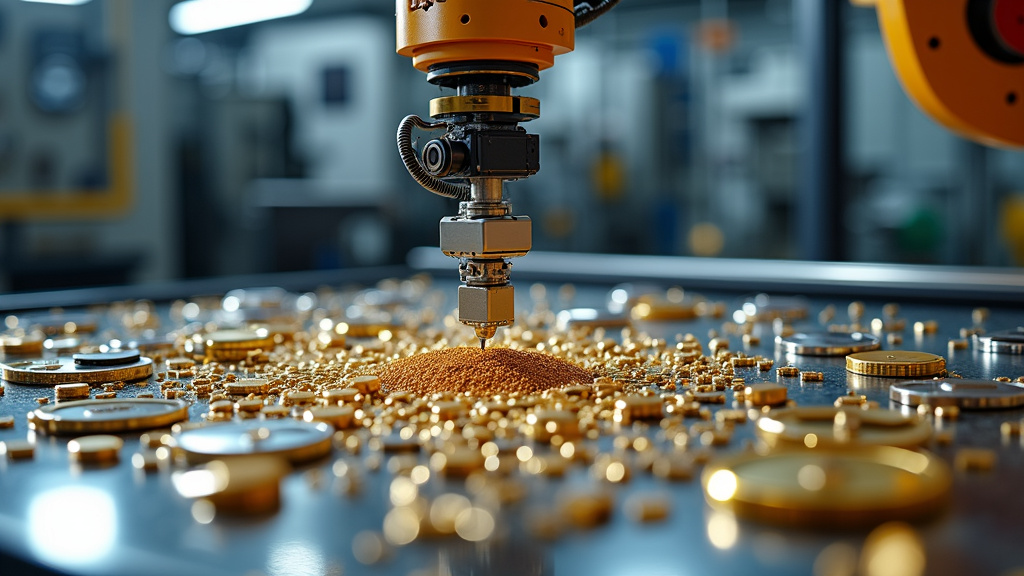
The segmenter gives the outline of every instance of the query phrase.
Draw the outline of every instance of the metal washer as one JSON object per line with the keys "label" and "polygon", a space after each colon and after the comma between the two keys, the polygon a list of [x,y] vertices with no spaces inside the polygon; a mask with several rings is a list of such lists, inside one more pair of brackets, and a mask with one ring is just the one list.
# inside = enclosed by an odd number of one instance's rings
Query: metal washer
{"label": "metal washer", "polygon": [[876,336],[864,332],[838,333],[823,332],[819,333],[796,333],[786,337],[776,336],[776,343],[788,354],[815,356],[840,356],[860,352],[876,350],[881,347],[881,340]]}
{"label": "metal washer", "polygon": [[74,401],[40,407],[28,414],[29,425],[37,430],[51,434],[77,434],[118,433],[164,427],[188,419],[188,404],[178,400],[148,399],[109,399]]}
{"label": "metal washer", "polygon": [[1024,327],[1019,327],[1016,329],[997,332],[986,335],[974,335],[974,346],[977,350],[988,353],[1007,354],[1024,354]]}
{"label": "metal washer", "polygon": [[911,381],[893,385],[890,389],[890,399],[896,402],[912,406],[927,404],[934,406],[956,406],[966,409],[1004,409],[1018,407],[1024,405],[1024,387],[1002,382],[983,380],[943,379],[941,380]]}
{"label": "metal washer", "polygon": [[309,461],[323,456],[330,452],[334,428],[326,423],[310,423],[293,420],[256,420],[216,424],[185,430],[176,436],[177,446],[183,451],[190,462],[198,463],[225,457],[264,455],[280,456],[294,463]]}

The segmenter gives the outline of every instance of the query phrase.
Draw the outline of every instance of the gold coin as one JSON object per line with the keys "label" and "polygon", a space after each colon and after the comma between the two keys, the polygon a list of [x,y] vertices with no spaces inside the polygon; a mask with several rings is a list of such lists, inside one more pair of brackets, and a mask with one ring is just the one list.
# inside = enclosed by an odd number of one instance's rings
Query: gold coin
{"label": "gold coin", "polygon": [[91,464],[108,463],[118,462],[120,449],[124,445],[120,437],[109,435],[94,435],[77,438],[69,441],[67,448],[72,461]]}
{"label": "gold coin", "polygon": [[910,448],[920,445],[931,436],[932,427],[927,421],[904,415],[897,410],[876,409],[866,410],[856,407],[810,406],[774,410],[757,420],[756,433],[771,446],[783,446],[832,447],[866,445],[884,445]]}
{"label": "gold coin", "polygon": [[29,414],[29,425],[36,430],[51,434],[116,433],[165,427],[188,418],[188,404],[178,400],[148,399],[110,399],[108,400],[89,400],[75,401],[40,407]]}
{"label": "gold coin", "polygon": [[275,346],[273,338],[266,329],[248,330],[240,329],[236,330],[223,330],[207,333],[204,342],[207,359],[219,361],[235,361],[244,360],[249,352],[261,349],[269,351]]}
{"label": "gold coin", "polygon": [[152,360],[143,356],[137,361],[123,366],[97,367],[78,365],[72,357],[60,357],[51,359],[36,359],[0,364],[0,377],[8,381],[21,384],[54,386],[58,384],[79,383],[105,383],[121,381],[134,381],[147,378],[153,374]]}
{"label": "gold coin", "polygon": [[855,527],[878,524],[889,521],[917,519],[940,511],[951,490],[951,475],[947,465],[931,454],[886,446],[875,446],[841,451],[822,449],[783,451],[765,455],[742,455],[708,464],[702,476],[706,500],[713,507],[767,523],[802,526]]}
{"label": "gold coin", "polygon": [[888,351],[877,350],[852,354],[846,357],[846,367],[849,372],[870,376],[915,378],[937,375],[945,369],[945,361],[943,357],[928,353],[915,351],[892,350]]}

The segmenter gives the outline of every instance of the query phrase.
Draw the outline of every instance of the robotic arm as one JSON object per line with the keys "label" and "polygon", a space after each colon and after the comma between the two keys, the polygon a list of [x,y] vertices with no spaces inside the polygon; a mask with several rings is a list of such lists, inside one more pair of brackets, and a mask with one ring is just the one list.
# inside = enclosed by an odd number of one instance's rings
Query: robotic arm
{"label": "robotic arm", "polygon": [[892,64],[904,88],[917,105],[939,123],[963,136],[991,146],[1024,147],[1024,0],[851,0],[856,5],[875,7]]}
{"label": "robotic arm", "polygon": [[[458,292],[459,321],[474,328],[483,348],[499,326],[509,326],[514,320],[514,291],[510,281],[510,258],[523,256],[532,248],[530,217],[512,215],[511,203],[504,199],[504,183],[531,176],[539,170],[539,138],[518,125],[540,116],[539,100],[513,95],[513,90],[537,82],[540,70],[553,66],[555,56],[573,50],[575,28],[588,24],[617,4],[616,0],[396,0],[397,53],[413,58],[413,66],[426,73],[428,82],[454,90],[454,95],[435,98],[430,103],[431,123],[414,115],[404,118],[398,129],[398,146],[403,162],[414,179],[428,191],[461,201],[458,215],[440,220],[440,247],[445,254],[458,259],[462,284]],[[412,144],[412,129],[444,132],[416,152]]]}

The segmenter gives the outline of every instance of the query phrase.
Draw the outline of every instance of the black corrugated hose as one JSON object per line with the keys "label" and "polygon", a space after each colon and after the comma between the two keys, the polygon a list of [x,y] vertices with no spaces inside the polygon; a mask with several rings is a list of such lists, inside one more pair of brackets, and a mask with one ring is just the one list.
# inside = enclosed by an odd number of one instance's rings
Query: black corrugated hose
{"label": "black corrugated hose", "polygon": [[412,129],[416,127],[425,130],[436,130],[445,128],[446,124],[442,122],[432,123],[427,122],[415,115],[409,115],[402,120],[399,126],[397,134],[397,143],[401,158],[406,168],[415,181],[434,194],[462,201],[470,201],[470,186],[463,184],[457,184],[446,182],[430,175],[423,167],[420,162],[416,151],[412,144]]}
{"label": "black corrugated hose", "polygon": [[616,5],[621,0],[578,0],[574,3],[575,25],[577,29],[588,25]]}

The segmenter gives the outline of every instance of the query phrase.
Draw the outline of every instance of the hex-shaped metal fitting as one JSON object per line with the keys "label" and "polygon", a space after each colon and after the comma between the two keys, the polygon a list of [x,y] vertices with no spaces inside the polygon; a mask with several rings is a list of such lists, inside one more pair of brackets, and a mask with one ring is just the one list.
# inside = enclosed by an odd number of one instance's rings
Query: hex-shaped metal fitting
{"label": "hex-shaped metal fitting", "polygon": [[472,219],[453,217],[443,218],[440,223],[440,246],[443,253],[452,257],[472,257],[505,258],[522,256],[528,253],[532,246],[532,222],[526,215],[504,218]]}
{"label": "hex-shaped metal fitting", "polygon": [[460,286],[458,292],[458,299],[459,321],[466,324],[477,325],[511,325],[514,320],[514,289],[510,284],[500,286]]}

